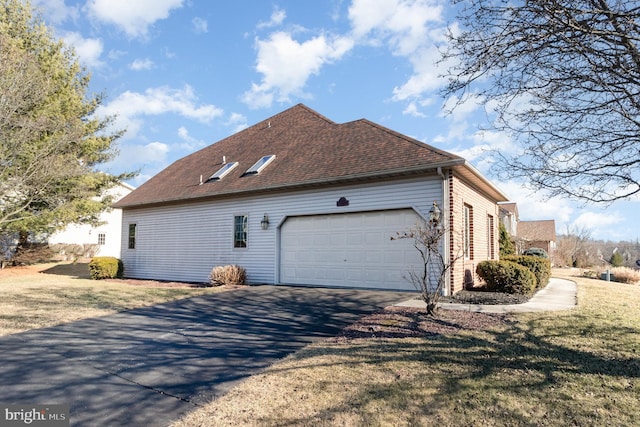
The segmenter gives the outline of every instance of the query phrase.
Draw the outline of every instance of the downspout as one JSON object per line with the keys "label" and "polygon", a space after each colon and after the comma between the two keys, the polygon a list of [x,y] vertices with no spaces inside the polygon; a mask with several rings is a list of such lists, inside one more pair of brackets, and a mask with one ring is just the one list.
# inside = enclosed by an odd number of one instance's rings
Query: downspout
{"label": "downspout", "polygon": [[[451,228],[451,224],[450,223],[451,219],[449,203],[449,187],[447,178],[443,172],[442,167],[438,166],[437,171],[438,176],[442,179],[442,211],[444,215],[444,224],[449,227],[448,232],[445,232],[443,242],[442,241],[445,265],[450,262],[450,251],[449,244]],[[450,280],[451,275],[450,273],[446,275],[445,284],[443,291],[444,296],[449,296]]]}

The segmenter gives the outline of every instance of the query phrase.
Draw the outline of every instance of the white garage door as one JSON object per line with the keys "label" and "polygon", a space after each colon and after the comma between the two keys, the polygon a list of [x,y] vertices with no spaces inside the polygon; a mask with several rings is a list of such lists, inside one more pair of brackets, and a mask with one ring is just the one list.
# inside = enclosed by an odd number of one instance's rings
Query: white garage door
{"label": "white garage door", "polygon": [[406,231],[420,220],[418,216],[412,209],[310,216],[288,218],[284,223],[281,230],[281,258],[280,278],[282,283],[333,286],[415,290],[412,284],[404,278],[409,270],[419,265],[419,257],[411,239],[391,240],[396,233]]}

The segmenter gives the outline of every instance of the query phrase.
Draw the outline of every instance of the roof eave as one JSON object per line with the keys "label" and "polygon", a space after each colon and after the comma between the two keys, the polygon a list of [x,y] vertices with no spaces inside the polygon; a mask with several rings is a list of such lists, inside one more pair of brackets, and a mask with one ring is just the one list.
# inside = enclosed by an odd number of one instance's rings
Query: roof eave
{"label": "roof eave", "polygon": [[464,176],[471,178],[467,175],[471,174],[474,179],[473,182],[480,183],[481,188],[497,202],[504,202],[509,201],[508,196],[500,189],[488,179],[477,169],[464,159],[456,168]]}
{"label": "roof eave", "polygon": [[464,159],[459,158],[443,162],[434,163],[427,166],[423,165],[412,167],[408,167],[359,174],[345,175],[333,178],[326,178],[268,186],[253,189],[224,191],[210,194],[176,198],[158,199],[152,201],[136,203],[117,203],[112,206],[123,209],[130,208],[146,207],[156,205],[171,204],[185,202],[192,202],[220,197],[241,196],[277,191],[288,191],[327,185],[347,184],[357,182],[391,178],[396,177],[409,176],[432,172],[440,168],[456,167],[465,163]]}

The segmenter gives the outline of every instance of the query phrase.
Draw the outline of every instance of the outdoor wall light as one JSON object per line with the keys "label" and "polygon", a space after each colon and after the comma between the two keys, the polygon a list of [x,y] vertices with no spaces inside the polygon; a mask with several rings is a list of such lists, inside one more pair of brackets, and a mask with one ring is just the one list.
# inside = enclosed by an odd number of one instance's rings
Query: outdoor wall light
{"label": "outdoor wall light", "polygon": [[269,225],[269,222],[268,215],[265,213],[263,217],[263,218],[260,223],[263,230],[267,230]]}
{"label": "outdoor wall light", "polygon": [[437,203],[434,199],[433,205],[430,210],[429,213],[429,218],[431,223],[435,224],[439,224],[441,215],[441,211],[437,204]]}

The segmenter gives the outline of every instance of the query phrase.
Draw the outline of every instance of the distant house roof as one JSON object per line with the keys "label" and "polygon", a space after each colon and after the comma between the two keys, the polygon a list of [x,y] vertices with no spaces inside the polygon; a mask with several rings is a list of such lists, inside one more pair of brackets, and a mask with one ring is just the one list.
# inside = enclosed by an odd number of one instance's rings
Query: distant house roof
{"label": "distant house roof", "polygon": [[499,203],[499,208],[509,213],[514,215],[517,221],[519,218],[517,204],[514,202],[507,202],[505,203]]}
{"label": "distant house roof", "polygon": [[530,241],[547,241],[549,242],[556,241],[555,220],[542,220],[538,221],[519,221],[517,227],[517,237]]}
{"label": "distant house roof", "polygon": [[[183,158],[173,163],[120,201],[114,206],[121,208],[277,190],[282,190],[428,173],[434,173],[438,167],[453,167],[464,177],[470,180],[496,201],[506,201],[507,197],[461,157],[433,147],[364,119],[338,124],[299,103],[293,107]],[[220,179],[209,179],[227,163],[237,163]],[[249,168],[268,158],[268,163],[256,173]]]}

